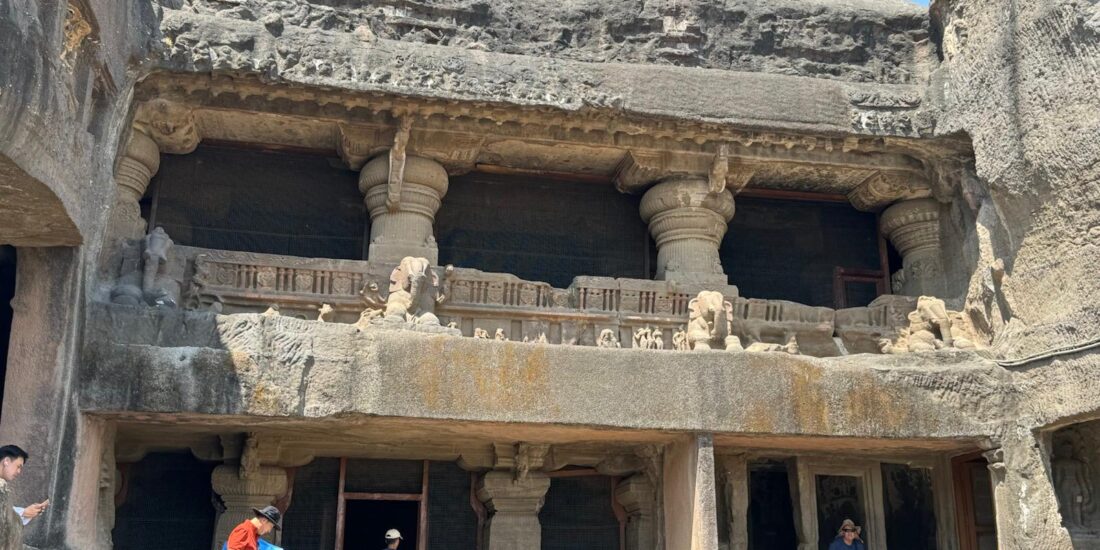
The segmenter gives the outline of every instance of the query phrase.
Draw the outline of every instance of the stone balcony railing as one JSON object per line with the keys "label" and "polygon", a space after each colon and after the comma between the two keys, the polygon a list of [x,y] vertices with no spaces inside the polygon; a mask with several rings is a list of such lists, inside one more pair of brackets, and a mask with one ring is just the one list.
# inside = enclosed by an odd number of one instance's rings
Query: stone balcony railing
{"label": "stone balcony railing", "polygon": [[[665,281],[578,276],[568,289],[555,288],[546,283],[522,280],[513,275],[458,268],[451,270],[435,267],[443,298],[434,311],[442,323],[458,328],[463,335],[570,345],[598,345],[599,336],[609,330],[624,347],[632,347],[637,330],[649,333],[648,348],[674,349],[673,339],[689,321],[689,303],[702,288]],[[353,323],[372,300],[380,300],[378,290],[387,288],[393,266],[366,261],[304,258],[175,246],[164,271],[182,284],[182,306],[193,309],[212,309],[225,313],[261,312],[275,306],[282,315],[316,320],[324,303],[331,308],[327,321]],[[738,296],[736,286],[704,289],[720,291],[734,308],[731,332],[747,343],[760,342],[782,345],[797,340],[799,354],[823,357],[855,353],[880,353],[880,339],[897,337],[909,324],[907,317],[916,307],[917,298],[887,295],[880,297],[869,306],[836,310],[779,300],[750,299]]]}

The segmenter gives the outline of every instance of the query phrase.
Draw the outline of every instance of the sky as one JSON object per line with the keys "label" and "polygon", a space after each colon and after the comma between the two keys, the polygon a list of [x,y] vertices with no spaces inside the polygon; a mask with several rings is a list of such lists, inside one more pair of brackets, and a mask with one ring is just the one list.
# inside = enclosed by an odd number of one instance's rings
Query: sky
{"label": "sky", "polygon": [[909,0],[912,2],[919,5],[924,6],[928,6],[928,0]]}

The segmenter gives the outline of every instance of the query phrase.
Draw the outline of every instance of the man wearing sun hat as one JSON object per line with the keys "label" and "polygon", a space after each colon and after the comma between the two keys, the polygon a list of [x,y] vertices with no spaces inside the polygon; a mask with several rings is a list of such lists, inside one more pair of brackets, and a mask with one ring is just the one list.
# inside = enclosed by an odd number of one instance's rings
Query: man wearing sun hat
{"label": "man wearing sun hat", "polygon": [[851,519],[844,519],[835,539],[829,546],[829,550],[865,550],[865,545],[860,537],[861,531],[861,527],[856,525]]}
{"label": "man wearing sun hat", "polygon": [[226,550],[259,550],[260,546],[258,540],[261,536],[265,536],[273,530],[281,528],[281,513],[275,506],[267,506],[261,509],[253,509],[255,516],[236,526],[230,534],[226,546]]}

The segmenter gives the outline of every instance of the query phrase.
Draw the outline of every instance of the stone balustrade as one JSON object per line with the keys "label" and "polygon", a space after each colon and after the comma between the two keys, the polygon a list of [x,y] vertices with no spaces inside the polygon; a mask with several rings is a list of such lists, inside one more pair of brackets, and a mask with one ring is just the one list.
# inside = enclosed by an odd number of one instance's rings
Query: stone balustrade
{"label": "stone balustrade", "polygon": [[[458,268],[449,271],[433,266],[441,280],[442,300],[434,310],[443,324],[453,324],[463,335],[567,345],[599,345],[600,335],[608,331],[624,348],[632,347],[638,330],[650,332],[649,349],[674,349],[674,337],[688,324],[690,302],[701,288],[674,282],[600,277],[577,277],[569,288],[555,288],[546,283],[523,280],[513,275]],[[313,259],[176,246],[165,272],[183,283],[185,307],[229,313],[259,313],[275,305],[282,315],[317,320],[323,303],[332,308],[325,321],[354,323],[365,306],[382,301],[394,265],[358,260]],[[880,339],[893,337],[908,326],[907,315],[916,309],[916,298],[886,295],[867,306],[837,310],[785,301],[738,297],[736,286],[717,288],[732,304],[732,333],[747,345],[754,342],[788,344],[795,338],[800,354],[823,357],[854,353],[881,353]]]}

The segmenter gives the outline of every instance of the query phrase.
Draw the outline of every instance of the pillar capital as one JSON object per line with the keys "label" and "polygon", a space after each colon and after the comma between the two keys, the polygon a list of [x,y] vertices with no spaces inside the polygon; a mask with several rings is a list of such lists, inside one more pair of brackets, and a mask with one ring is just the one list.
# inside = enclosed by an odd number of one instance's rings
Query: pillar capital
{"label": "pillar capital", "polygon": [[895,278],[894,294],[943,296],[944,290],[940,224],[939,219],[939,202],[930,198],[901,201],[886,209],[881,216],[881,231],[899,251],[903,260],[902,270]]}
{"label": "pillar capital", "polygon": [[360,174],[359,185],[372,222],[369,261],[397,263],[407,256],[427,258],[432,264],[438,263],[438,251],[433,232],[434,217],[448,188],[448,175],[442,164],[430,159],[411,155],[402,157],[403,165],[399,171],[391,168],[391,155],[380,155],[365,164]]}
{"label": "pillar capital", "polygon": [[515,479],[510,472],[492,471],[485,474],[478,485],[477,496],[493,515],[489,520],[487,525],[486,550],[539,550],[541,546],[541,527],[538,516],[550,485],[550,478],[544,472],[531,472],[522,479]]}
{"label": "pillar capital", "polygon": [[848,193],[847,197],[850,203],[858,210],[869,212],[876,212],[895,202],[927,197],[931,196],[931,189],[926,180],[921,176],[912,172],[892,171],[876,171]]}
{"label": "pillar capital", "polygon": [[657,279],[672,280],[685,283],[718,284],[725,285],[727,281],[722,269],[718,253],[720,244],[734,213],[734,198],[729,190],[713,193],[706,177],[674,177],[663,181],[652,187],[643,195],[640,207],[641,218],[648,224],[658,249]]}

